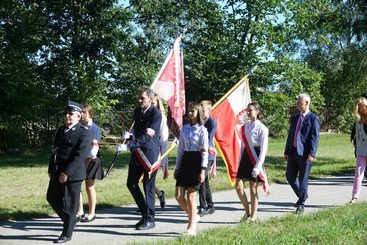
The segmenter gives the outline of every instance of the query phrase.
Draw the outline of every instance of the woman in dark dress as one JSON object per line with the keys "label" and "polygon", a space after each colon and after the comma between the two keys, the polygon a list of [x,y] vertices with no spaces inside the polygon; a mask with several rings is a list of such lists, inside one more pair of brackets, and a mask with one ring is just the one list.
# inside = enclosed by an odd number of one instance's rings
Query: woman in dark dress
{"label": "woman in dark dress", "polygon": [[[263,182],[267,183],[264,166],[265,154],[266,156],[268,145],[268,128],[260,122],[261,116],[259,103],[249,103],[247,107],[247,117],[248,121],[246,121],[242,128],[242,137],[245,145],[239,166],[236,178],[236,192],[245,210],[245,214],[241,221],[255,221],[257,216],[258,200],[258,191],[257,193],[258,182]],[[244,188],[244,181],[249,181],[250,188],[251,208],[250,208]]]}
{"label": "woman in dark dress", "polygon": [[200,220],[200,216],[197,214],[196,199],[196,195],[199,189],[200,184],[205,180],[205,172],[208,162],[208,133],[205,127],[201,123],[199,111],[201,107],[199,103],[193,103],[189,103],[188,116],[191,121],[183,126],[180,135],[174,176],[176,180],[176,191],[175,196],[177,201],[180,206],[188,215],[188,223],[186,232],[184,234],[191,236],[196,236],[196,223]]}

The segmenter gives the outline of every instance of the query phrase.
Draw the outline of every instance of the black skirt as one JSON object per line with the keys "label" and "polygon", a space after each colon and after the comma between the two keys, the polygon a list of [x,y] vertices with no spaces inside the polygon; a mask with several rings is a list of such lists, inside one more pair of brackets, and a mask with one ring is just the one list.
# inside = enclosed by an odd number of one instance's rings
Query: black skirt
{"label": "black skirt", "polygon": [[87,173],[87,179],[96,179],[100,180],[104,178],[104,171],[102,166],[102,162],[100,158],[98,157],[96,158],[91,160],[88,165],[86,169]]}
{"label": "black skirt", "polygon": [[196,189],[199,190],[200,184],[199,180],[198,180],[201,170],[201,163],[202,159],[201,154],[199,151],[185,151],[182,158],[181,163],[181,167],[179,170],[178,175],[176,181],[176,186],[185,187],[191,187]]}
{"label": "black skirt", "polygon": [[[257,181],[262,182],[261,178],[258,176],[257,178],[253,178],[252,175],[253,168],[254,168],[252,164],[249,156],[246,149],[245,148],[238,168],[236,178],[252,181]],[[260,148],[258,147],[256,147],[254,148],[257,155],[258,157],[260,153]]]}

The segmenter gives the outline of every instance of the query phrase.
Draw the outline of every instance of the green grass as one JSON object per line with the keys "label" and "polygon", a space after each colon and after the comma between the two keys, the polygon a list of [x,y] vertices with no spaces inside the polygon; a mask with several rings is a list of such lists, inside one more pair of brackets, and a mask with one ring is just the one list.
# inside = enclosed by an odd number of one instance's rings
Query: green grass
{"label": "green grass", "polygon": [[253,223],[251,222],[241,223],[236,226],[206,230],[202,232],[195,237],[182,237],[172,240],[164,240],[155,242],[152,244],[250,244],[367,244],[367,226],[366,217],[367,207],[366,203],[359,203],[361,204],[349,205],[321,211],[307,215],[298,215],[290,214],[286,215],[281,218],[272,218],[266,221]]}
{"label": "green grass", "polygon": [[[38,217],[45,217],[53,213],[45,198],[48,184],[48,178],[47,169],[50,151],[42,150],[35,150],[14,154],[0,154],[0,179],[1,183],[0,194],[0,221],[26,219]],[[349,141],[349,136],[344,134],[323,134],[320,140],[319,149],[317,157],[317,161],[311,171],[311,178],[315,178],[348,173],[352,173],[355,165],[354,161],[353,148]],[[126,186],[127,172],[129,154],[126,153],[119,156],[118,162],[108,178],[101,181],[96,181],[97,201],[97,209],[116,207],[134,203],[133,199],[130,194]],[[285,140],[271,139],[269,143],[269,148],[268,155],[266,159],[267,173],[270,182],[285,183],[285,170],[286,164],[283,158]],[[168,197],[174,197],[175,181],[173,175],[174,164],[176,153],[174,150],[170,155],[169,170],[170,177],[166,180],[162,180],[162,172],[158,172],[157,181],[157,186],[165,191]],[[217,177],[211,181],[212,191],[216,191],[233,188],[229,183],[227,174],[221,158],[218,157]],[[116,148],[104,146],[102,149],[102,155],[105,169],[112,159],[115,149]]]}

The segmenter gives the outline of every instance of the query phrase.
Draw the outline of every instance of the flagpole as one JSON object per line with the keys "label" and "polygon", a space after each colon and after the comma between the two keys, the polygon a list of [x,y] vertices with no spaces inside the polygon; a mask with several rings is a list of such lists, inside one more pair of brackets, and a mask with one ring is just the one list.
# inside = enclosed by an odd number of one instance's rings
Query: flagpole
{"label": "flagpole", "polygon": [[250,72],[241,79],[223,96],[212,106],[212,110],[214,109],[224,100],[238,87],[247,79],[249,75],[253,73],[257,68],[257,65],[256,65],[249,71]]}

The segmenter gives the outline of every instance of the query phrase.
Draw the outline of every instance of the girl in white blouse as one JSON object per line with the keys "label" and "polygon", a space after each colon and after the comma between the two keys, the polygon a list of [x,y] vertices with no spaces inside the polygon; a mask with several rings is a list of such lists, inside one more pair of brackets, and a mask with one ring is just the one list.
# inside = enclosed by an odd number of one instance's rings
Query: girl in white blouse
{"label": "girl in white blouse", "polygon": [[185,124],[182,128],[180,135],[174,176],[176,180],[176,191],[175,196],[177,201],[180,206],[188,215],[188,223],[186,232],[184,234],[192,236],[196,235],[196,223],[199,221],[200,217],[197,213],[196,200],[196,195],[199,189],[200,184],[205,180],[205,172],[208,162],[208,133],[205,127],[201,123],[199,111],[202,106],[198,103],[190,102],[188,110],[188,116],[190,120],[190,123]]}
{"label": "girl in white blouse", "polygon": [[[256,220],[258,204],[258,191],[257,193],[258,182],[263,182],[266,178],[264,168],[264,162],[268,147],[268,128],[259,121],[262,117],[259,104],[255,103],[249,103],[247,107],[247,121],[242,128],[242,135],[245,145],[239,166],[236,178],[236,192],[245,210],[243,221],[247,220],[252,221]],[[246,194],[244,191],[244,186],[243,181],[245,180],[249,181],[250,188],[251,208],[250,209]]]}

